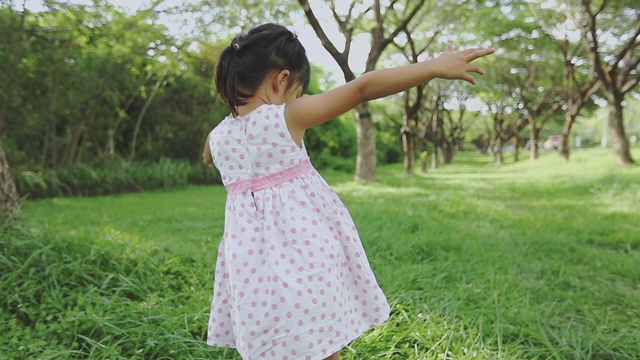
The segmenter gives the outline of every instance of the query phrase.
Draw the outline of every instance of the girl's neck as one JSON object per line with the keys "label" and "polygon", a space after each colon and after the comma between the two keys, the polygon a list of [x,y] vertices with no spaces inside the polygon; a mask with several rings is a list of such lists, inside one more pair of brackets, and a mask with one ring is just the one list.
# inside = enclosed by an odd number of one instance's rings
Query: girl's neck
{"label": "girl's neck", "polygon": [[242,105],[238,107],[238,115],[243,116],[248,114],[252,112],[261,106],[264,105],[270,104],[270,103],[261,99],[252,98],[254,99],[249,99],[245,105]]}

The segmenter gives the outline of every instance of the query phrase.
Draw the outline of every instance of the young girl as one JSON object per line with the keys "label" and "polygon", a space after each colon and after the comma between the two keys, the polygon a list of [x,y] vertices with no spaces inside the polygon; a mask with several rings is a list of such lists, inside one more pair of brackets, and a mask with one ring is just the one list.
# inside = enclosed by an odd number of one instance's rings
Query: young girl
{"label": "young girl", "polygon": [[282,26],[266,23],[235,39],[220,55],[215,74],[216,87],[232,113],[210,132],[203,156],[207,165],[215,164],[228,191],[224,233],[219,247],[207,343],[213,346],[237,348],[243,359],[340,359],[340,350],[367,330],[384,322],[389,316],[389,306],[372,272],[353,221],[344,205],[310,163],[303,141],[305,130],[336,117],[362,102],[390,95],[436,78],[461,79],[476,84],[469,72],[485,73],[470,62],[491,53],[494,49],[473,49],[454,53],[451,48],[441,56],[433,60],[398,68],[373,71],[326,93],[301,97],[310,80],[310,66],[303,47],[295,35]]}

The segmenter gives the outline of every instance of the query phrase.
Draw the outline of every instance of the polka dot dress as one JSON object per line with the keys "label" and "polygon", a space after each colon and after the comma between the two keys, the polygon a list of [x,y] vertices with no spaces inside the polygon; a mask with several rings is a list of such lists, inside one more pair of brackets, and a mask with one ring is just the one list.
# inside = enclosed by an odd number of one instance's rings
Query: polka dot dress
{"label": "polka dot dress", "polygon": [[288,132],[284,118],[284,105],[264,105],[244,116],[224,119],[211,133],[209,139],[215,164],[228,191],[224,233],[219,248],[215,273],[214,291],[208,330],[207,343],[212,346],[237,348],[243,359],[323,359],[338,351],[369,329],[384,322],[389,317],[389,306],[372,272],[354,224],[346,208],[324,180],[311,165],[305,149],[297,146]]}

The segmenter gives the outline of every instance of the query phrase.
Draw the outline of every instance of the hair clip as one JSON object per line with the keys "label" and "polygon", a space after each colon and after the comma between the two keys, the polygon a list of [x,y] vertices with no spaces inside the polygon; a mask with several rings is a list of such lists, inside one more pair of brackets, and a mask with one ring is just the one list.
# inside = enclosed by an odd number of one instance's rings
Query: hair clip
{"label": "hair clip", "polygon": [[240,45],[237,43],[233,43],[232,45],[235,50],[239,50],[240,49]]}
{"label": "hair clip", "polygon": [[294,33],[292,33],[292,35],[291,39],[294,40],[298,38],[298,36]]}

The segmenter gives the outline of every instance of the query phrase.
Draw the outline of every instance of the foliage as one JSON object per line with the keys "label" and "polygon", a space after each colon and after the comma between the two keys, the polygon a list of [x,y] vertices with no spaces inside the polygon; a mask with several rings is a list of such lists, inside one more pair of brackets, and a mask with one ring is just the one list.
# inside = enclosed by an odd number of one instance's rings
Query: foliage
{"label": "foliage", "polygon": [[[0,47],[8,49],[9,57],[21,56],[22,60],[14,70],[15,76],[9,79],[0,90],[0,98],[15,97],[9,102],[0,102],[4,121],[0,121],[0,132],[10,135],[8,143],[13,149],[8,152],[10,163],[38,170],[113,157],[156,161],[162,157],[193,161],[199,159],[206,132],[215,124],[211,119],[220,119],[225,109],[213,94],[211,75],[214,66],[213,59],[207,57],[207,43],[196,49],[185,49],[191,44],[182,42],[168,34],[168,29],[158,23],[158,12],[143,9],[131,16],[103,1],[86,6],[50,2],[47,9],[38,13],[22,12],[4,6],[0,8],[0,26],[17,35],[0,39]],[[24,21],[24,28],[20,28],[20,19]]]}
{"label": "foliage", "polygon": [[26,170],[18,172],[14,176],[19,193],[31,199],[50,197],[71,196],[94,196],[136,191],[147,191],[160,189],[167,190],[184,187],[190,184],[221,184],[219,173],[214,169],[208,169],[200,164],[192,164],[183,160],[172,160],[165,157],[156,162],[143,162],[131,163],[121,160],[115,159],[94,165],[90,165],[81,163],[37,172]]}
{"label": "foliage", "polygon": [[356,139],[355,134],[355,129],[352,124],[347,124],[341,119],[334,119],[334,120],[308,130],[305,135],[304,143],[311,159],[316,167],[352,172],[355,168]]}

